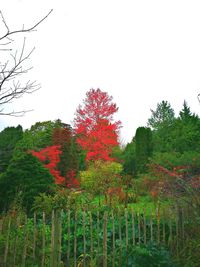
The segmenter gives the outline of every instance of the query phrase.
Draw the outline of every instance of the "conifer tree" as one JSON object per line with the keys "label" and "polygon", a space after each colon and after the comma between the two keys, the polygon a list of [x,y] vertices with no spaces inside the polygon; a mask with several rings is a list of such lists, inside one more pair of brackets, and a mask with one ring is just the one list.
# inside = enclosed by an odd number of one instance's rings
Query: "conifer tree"
{"label": "conifer tree", "polygon": [[138,127],[136,131],[136,137],[135,135],[136,145],[136,169],[138,173],[142,173],[145,172],[147,167],[148,159],[152,154],[153,147],[152,146],[152,133],[150,128],[146,127]]}

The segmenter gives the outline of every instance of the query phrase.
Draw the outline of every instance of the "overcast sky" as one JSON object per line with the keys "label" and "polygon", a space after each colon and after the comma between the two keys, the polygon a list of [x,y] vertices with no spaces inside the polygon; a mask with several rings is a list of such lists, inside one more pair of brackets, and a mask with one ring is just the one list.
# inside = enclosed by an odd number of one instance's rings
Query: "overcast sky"
{"label": "overcast sky", "polygon": [[[31,26],[46,14],[53,7],[53,13],[38,27],[37,32],[27,33],[27,52],[35,45],[36,49],[29,62],[34,68],[27,77],[38,81],[41,85],[41,89],[33,94],[23,98],[12,104],[11,110],[34,109],[34,111],[26,114],[23,118],[0,117],[0,129],[9,126],[14,126],[20,124],[26,129],[37,121],[54,120],[58,118],[67,123],[72,123],[74,116],[75,110],[85,97],[85,93],[92,88],[99,88],[112,96],[119,109],[116,119],[120,119],[122,123],[121,137],[124,142],[130,141],[134,135],[137,127],[146,125],[148,119],[151,115],[150,109],[155,109],[158,102],[165,100],[169,101],[177,114],[180,110],[185,98],[194,113],[200,114],[200,105],[197,99],[197,95],[200,91],[200,1],[152,0],[98,0],[0,0],[0,7],[11,30],[20,29],[23,23],[26,27]],[[23,39],[21,39],[21,43],[16,44],[16,49],[20,49]]]}

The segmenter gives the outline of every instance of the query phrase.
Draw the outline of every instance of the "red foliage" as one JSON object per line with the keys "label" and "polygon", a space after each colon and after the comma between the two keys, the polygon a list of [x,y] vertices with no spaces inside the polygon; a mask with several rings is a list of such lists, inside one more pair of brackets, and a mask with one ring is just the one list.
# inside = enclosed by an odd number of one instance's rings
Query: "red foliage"
{"label": "red foliage", "polygon": [[162,185],[159,187],[167,191],[168,191],[169,184],[170,182],[174,184],[176,186],[177,190],[180,189],[181,189],[182,184],[178,182],[177,184],[176,181],[183,181],[183,184],[191,187],[191,188],[199,190],[200,188],[200,177],[191,175],[189,170],[190,168],[190,166],[180,166],[174,167],[172,171],[160,165],[156,164],[152,164],[151,167],[151,168],[156,176],[162,177],[166,177],[173,178],[171,181],[167,180],[166,179],[162,181]]}
{"label": "red foliage", "polygon": [[99,159],[107,161],[111,161],[114,159],[110,157],[113,147],[117,146],[118,144],[117,135],[115,129],[115,125],[109,123],[107,120],[103,119],[99,120],[97,123],[93,128],[88,135],[84,135],[77,139],[77,141],[81,146],[83,149],[87,151],[86,160],[97,160]]}
{"label": "red foliage", "polygon": [[118,109],[114,103],[112,103],[112,97],[105,92],[103,92],[99,89],[96,90],[92,89],[86,94],[86,98],[84,101],[84,109],[80,105],[77,111],[75,121],[75,129],[77,136],[77,141],[81,146],[87,153],[86,160],[113,160],[110,156],[112,152],[113,147],[118,146],[118,133],[120,126],[120,121],[112,123],[113,119],[113,115]]}
{"label": "red foliage", "polygon": [[60,147],[61,146],[49,146],[51,147],[47,147],[37,152],[38,151],[30,151],[33,153],[31,154],[35,156],[42,162],[43,162],[45,167],[49,169],[50,172],[55,179],[55,183],[58,184],[64,184],[65,180],[65,178],[61,176],[60,177],[59,171],[55,168],[57,168],[57,165],[60,159],[59,155],[61,154]]}
{"label": "red foliage", "polygon": [[36,156],[41,162],[43,162],[45,167],[49,169],[50,172],[55,179],[55,183],[67,186],[69,188],[74,187],[72,188],[77,187],[79,186],[79,182],[76,179],[76,172],[75,170],[71,170],[70,172],[66,174],[66,177],[62,177],[60,174],[59,170],[57,170],[57,164],[59,163],[60,159],[60,154],[62,153],[59,145],[55,146],[51,146],[43,149],[37,152],[38,151],[31,151],[32,155]]}
{"label": "red foliage", "polygon": [[74,170],[70,170],[66,175],[67,184],[65,185],[69,188],[77,188],[81,185],[80,184],[76,178],[76,171]]}

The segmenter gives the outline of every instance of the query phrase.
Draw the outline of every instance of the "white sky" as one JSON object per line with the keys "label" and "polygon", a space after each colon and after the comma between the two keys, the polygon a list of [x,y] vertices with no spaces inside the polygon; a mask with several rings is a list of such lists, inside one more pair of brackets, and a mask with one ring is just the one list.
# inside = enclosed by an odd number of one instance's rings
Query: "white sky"
{"label": "white sky", "polygon": [[152,0],[98,0],[0,0],[0,7],[10,29],[19,29],[24,23],[27,27],[32,25],[45,15],[51,8],[55,9],[48,19],[39,26],[37,31],[27,35],[27,51],[35,45],[36,49],[29,62],[34,68],[31,72],[31,79],[41,83],[42,88],[32,95],[23,98],[12,104],[11,110],[35,109],[21,118],[0,117],[0,128],[21,124],[25,128],[29,127],[37,121],[52,120],[59,118],[69,124],[74,118],[75,110],[85,97],[85,93],[91,88],[99,88],[113,97],[119,108],[116,118],[121,120],[123,125],[121,132],[122,140],[126,142],[131,140],[137,127],[146,125],[147,120],[151,115],[150,108],[155,109],[158,102],[169,100],[177,115],[180,110],[185,98],[194,113],[200,114],[200,105],[197,99],[197,95],[200,91],[200,1]]}

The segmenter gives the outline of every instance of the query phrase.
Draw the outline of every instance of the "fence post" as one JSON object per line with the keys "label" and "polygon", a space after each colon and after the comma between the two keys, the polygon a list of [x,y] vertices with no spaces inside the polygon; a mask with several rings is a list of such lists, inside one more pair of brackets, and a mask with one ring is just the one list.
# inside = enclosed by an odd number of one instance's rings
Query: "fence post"
{"label": "fence post", "polygon": [[177,258],[179,255],[179,216],[178,207],[176,207],[176,246]]}
{"label": "fence post", "polygon": [[133,209],[131,209],[132,224],[132,237],[133,247],[135,244],[135,218]]}
{"label": "fence post", "polygon": [[41,267],[44,267],[45,265],[45,244],[46,246],[45,242],[46,244],[45,235],[46,225],[45,212],[43,212],[42,215],[42,258]]}
{"label": "fence post", "polygon": [[67,248],[67,266],[71,265],[70,264],[70,218],[71,220],[70,215],[71,211],[69,210],[68,209],[67,218],[67,230],[68,228],[67,233],[68,237]]}
{"label": "fence post", "polygon": [[[16,259],[17,253],[18,239],[18,234],[15,239],[14,245],[13,256],[13,266],[15,266]],[[20,216],[17,216],[16,223],[16,227],[18,230],[18,228],[20,224]]]}
{"label": "fence post", "polygon": [[163,234],[162,239],[163,243],[165,246],[166,238],[166,231],[165,226],[166,228],[165,223],[166,218],[165,220],[166,217],[165,214],[166,214],[164,210],[163,212],[163,221],[162,219],[163,223],[163,227],[162,236]]}
{"label": "fence post", "polygon": [[33,224],[34,222],[33,231],[33,260],[35,260],[35,256],[36,242],[36,214],[34,211]]}
{"label": "fence post", "polygon": [[77,254],[77,241],[76,237],[77,225],[77,213],[75,209],[74,220],[74,267],[76,267],[77,257],[76,252]]}
{"label": "fence post", "polygon": [[[99,210],[97,213],[97,233],[100,233],[99,232],[100,230],[99,226],[100,222],[99,217]],[[100,249],[100,244],[99,239],[99,235],[100,234],[97,234],[97,239],[98,237],[97,244],[97,249],[99,255]]]}
{"label": "fence post", "polygon": [[127,209],[125,209],[125,219],[126,233],[126,252],[128,248],[128,216]]}
{"label": "fence post", "polygon": [[89,214],[90,226],[90,240],[91,238],[90,243],[90,254],[92,255],[90,255],[93,260],[93,222],[91,210]]}
{"label": "fence post", "polygon": [[113,210],[112,211],[112,234],[113,232],[112,237],[112,267],[116,266],[115,265],[115,220]]}
{"label": "fence post", "polygon": [[143,230],[144,234],[144,242],[145,246],[147,242],[146,233],[146,211],[144,208],[143,217],[143,222],[144,232]]}
{"label": "fence post", "polygon": [[5,247],[4,256],[4,261],[5,267],[7,263],[7,259],[9,247],[9,243],[10,231],[11,221],[11,217],[9,217],[8,225],[6,239]]}
{"label": "fence post", "polygon": [[55,213],[53,209],[52,211],[52,221],[51,236],[51,250],[50,263],[50,267],[54,267],[55,265],[55,254],[54,256],[55,252],[55,238],[54,240],[55,236],[54,237],[55,229]]}
{"label": "fence post", "polygon": [[27,250],[28,233],[27,228],[27,215],[25,215],[24,230],[24,245],[22,257],[22,266],[25,267],[26,262]]}
{"label": "fence post", "polygon": [[60,266],[61,262],[62,246],[62,220],[63,210],[61,210],[58,214],[58,230],[57,232],[58,238],[57,242],[58,240],[58,266]]}
{"label": "fence post", "polygon": [[157,223],[157,242],[159,245],[160,241],[160,220],[159,207],[156,211]]}
{"label": "fence post", "polygon": [[85,267],[85,263],[86,251],[86,241],[85,230],[86,216],[85,210],[84,209],[82,213],[83,223],[83,266]]}
{"label": "fence post", "polygon": [[137,214],[138,214],[138,243],[140,246],[141,238],[141,234],[140,221],[140,217],[139,210]]}
{"label": "fence post", "polygon": [[104,214],[103,230],[103,267],[107,267],[107,211],[105,211]]}
{"label": "fence post", "polygon": [[151,209],[150,216],[150,239],[152,243],[153,241],[153,226],[152,215],[152,211]]}
{"label": "fence post", "polygon": [[122,256],[122,239],[121,224],[121,218],[120,209],[118,209],[118,218],[119,232],[119,244],[120,248],[119,261],[119,266],[121,266]]}

